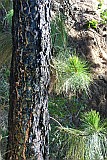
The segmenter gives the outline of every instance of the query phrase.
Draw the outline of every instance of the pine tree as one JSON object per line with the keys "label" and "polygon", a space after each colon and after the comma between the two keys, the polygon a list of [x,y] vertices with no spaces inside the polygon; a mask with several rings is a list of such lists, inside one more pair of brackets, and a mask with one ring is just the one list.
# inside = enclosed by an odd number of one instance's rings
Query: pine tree
{"label": "pine tree", "polygon": [[9,120],[9,133],[6,160],[49,160],[49,147],[48,143],[49,129],[49,124],[48,101],[48,88],[50,79],[50,75],[49,66],[51,57],[50,48],[50,0],[13,0],[13,8],[14,12],[12,24],[13,49],[11,65],[10,84],[10,97]]}

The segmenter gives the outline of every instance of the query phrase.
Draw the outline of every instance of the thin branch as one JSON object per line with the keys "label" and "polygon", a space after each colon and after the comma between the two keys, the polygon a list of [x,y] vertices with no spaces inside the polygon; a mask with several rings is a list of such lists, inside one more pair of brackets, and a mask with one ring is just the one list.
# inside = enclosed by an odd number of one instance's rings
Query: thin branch
{"label": "thin branch", "polygon": [[55,119],[56,118],[50,117],[50,119],[54,120],[57,124],[58,122],[58,124],[62,129],[63,127],[60,122]]}

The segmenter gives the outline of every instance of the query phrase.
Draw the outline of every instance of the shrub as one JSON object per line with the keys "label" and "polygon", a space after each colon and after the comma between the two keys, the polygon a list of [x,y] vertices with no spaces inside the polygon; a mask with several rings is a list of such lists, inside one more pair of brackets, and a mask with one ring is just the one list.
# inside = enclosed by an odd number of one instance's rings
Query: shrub
{"label": "shrub", "polygon": [[5,21],[6,19],[8,23],[11,27],[12,23],[12,18],[13,14],[13,10],[12,8],[9,12],[8,10],[7,16],[6,14]]}
{"label": "shrub", "polygon": [[67,43],[67,33],[64,21],[64,15],[60,13],[58,14],[57,14],[53,20],[51,22],[51,33],[52,45],[56,52],[59,52],[60,50],[64,50],[65,47],[66,49]]}
{"label": "shrub", "polygon": [[71,128],[59,127],[61,132],[61,133],[68,134],[68,138],[67,142],[64,142],[68,145],[69,149],[67,152],[67,157],[73,160],[105,160],[107,157],[107,122],[102,122],[98,111],[97,113],[95,110],[91,110],[90,112],[86,112],[82,117],[82,123],[83,121],[82,128],[83,129],[75,129]]}
{"label": "shrub", "polygon": [[88,95],[89,91],[89,86],[92,79],[91,78],[91,74],[89,72],[89,67],[86,61],[83,60],[78,57],[79,56],[74,55],[73,56],[69,56],[69,58],[65,58],[65,60],[55,60],[54,63],[57,71],[57,75],[58,81],[57,79],[56,89],[57,93],[60,92],[64,92],[69,93],[69,91],[75,94],[76,92],[85,91]]}
{"label": "shrub", "polygon": [[[69,120],[69,112],[66,105],[68,100],[63,98],[64,97],[56,96],[54,94],[54,97],[49,99],[49,105],[50,121],[51,126],[50,135],[50,156],[52,160],[61,159],[63,159],[65,153],[64,149],[62,153],[61,149],[63,144],[63,140],[65,139],[65,135],[61,135],[59,131],[58,131],[56,127],[57,121],[54,121],[57,120],[65,126],[66,125],[68,120]],[[52,117],[55,119],[55,120],[52,119]],[[59,151],[60,149],[60,153]]]}
{"label": "shrub", "polygon": [[88,29],[89,28],[96,29],[98,24],[98,21],[97,21],[93,19],[93,20],[88,21],[87,24]]}
{"label": "shrub", "polygon": [[102,11],[100,15],[102,19],[102,23],[105,24],[107,24],[107,9],[103,11],[103,13]]}

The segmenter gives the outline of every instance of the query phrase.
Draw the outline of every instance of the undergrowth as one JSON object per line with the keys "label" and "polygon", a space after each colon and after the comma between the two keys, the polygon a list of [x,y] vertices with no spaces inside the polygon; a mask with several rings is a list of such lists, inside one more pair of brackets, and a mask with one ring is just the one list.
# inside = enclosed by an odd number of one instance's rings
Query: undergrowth
{"label": "undergrowth", "polygon": [[107,157],[107,121],[105,122],[101,121],[101,119],[99,113],[94,110],[92,110],[83,114],[81,121],[82,119],[82,127],[81,129],[67,128],[63,127],[59,127],[60,131],[64,134],[68,134],[68,138],[66,142],[65,140],[65,143],[68,147],[69,148],[67,152],[67,159],[74,160],[105,160]]}
{"label": "undergrowth", "polygon": [[49,98],[49,104],[50,122],[50,127],[51,125],[50,134],[50,156],[52,160],[57,160],[57,159],[61,160],[65,160],[66,158],[66,151],[70,150],[69,149],[68,142],[67,144],[68,140],[69,137],[67,133],[62,134],[58,129],[58,126],[64,126],[67,128],[75,127],[79,125],[79,119],[81,112],[85,110],[87,106],[86,105],[86,95],[82,95],[81,99],[78,97],[74,96],[70,99],[66,98],[62,95],[54,95],[54,96]]}
{"label": "undergrowth", "polygon": [[8,61],[9,63],[11,58],[12,52],[12,37],[11,33],[7,32],[0,32],[0,66],[1,68],[3,64],[4,66]]}
{"label": "undergrowth", "polygon": [[54,62],[56,69],[57,73],[57,77],[56,92],[58,93],[63,92],[67,93],[71,92],[75,94],[77,93],[75,92],[79,92],[84,91],[88,94],[89,94],[89,90],[90,82],[92,82],[92,80],[90,70],[88,64],[85,60],[80,59],[78,56],[74,55],[70,55],[69,58],[65,58],[64,60],[62,59],[58,59],[54,61]]}
{"label": "undergrowth", "polygon": [[0,108],[2,109],[6,107],[8,105],[9,101],[9,77],[10,73],[9,69],[5,68],[7,67],[2,67],[2,69],[0,71]]}
{"label": "undergrowth", "polygon": [[60,13],[56,15],[54,19],[52,19],[51,24],[51,32],[52,46],[54,49],[54,51],[58,53],[59,52],[62,50],[64,50],[67,46],[68,40],[67,36],[67,32],[64,21],[65,19],[63,14],[61,13]]}

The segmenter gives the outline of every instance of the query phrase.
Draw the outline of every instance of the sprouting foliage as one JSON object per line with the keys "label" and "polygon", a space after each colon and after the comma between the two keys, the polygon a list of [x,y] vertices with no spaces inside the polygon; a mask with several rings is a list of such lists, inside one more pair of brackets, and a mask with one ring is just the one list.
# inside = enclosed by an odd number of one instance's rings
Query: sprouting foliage
{"label": "sprouting foliage", "polygon": [[13,13],[13,9],[9,10],[5,18],[3,19],[6,20],[7,20],[7,22],[11,27],[12,23],[12,19]]}
{"label": "sprouting foliage", "polygon": [[[100,132],[101,131],[105,132],[106,131],[102,129],[105,129],[104,126],[101,125],[101,120],[99,112],[94,111],[96,110],[92,110],[89,112],[87,112],[83,114],[82,119],[84,126],[86,129],[90,130],[91,133],[96,132]],[[103,125],[105,125],[104,123]]]}
{"label": "sprouting foliage", "polygon": [[87,24],[88,29],[89,28],[96,29],[98,24],[98,21],[93,19],[93,20],[88,21]]}
{"label": "sprouting foliage", "polygon": [[86,61],[85,61],[81,59],[77,56],[75,55],[71,55],[73,56],[70,56],[64,60],[58,60],[58,59],[54,62],[56,67],[57,73],[58,81],[56,85],[56,91],[69,93],[69,91],[73,92],[75,94],[77,92],[81,91],[85,91],[87,94],[89,90],[89,86],[92,79],[91,78],[91,74],[89,72],[89,67]]}
{"label": "sprouting foliage", "polygon": [[102,19],[102,23],[105,24],[107,24],[107,9],[103,11],[102,11],[100,15]]}
{"label": "sprouting foliage", "polygon": [[91,111],[85,113],[83,117],[82,115],[82,129],[75,129],[71,128],[59,127],[61,132],[61,133],[68,134],[68,138],[67,142],[64,142],[68,145],[69,149],[67,152],[67,156],[68,160],[70,158],[73,160],[105,160],[107,157],[107,122],[102,122],[98,111],[97,113],[95,110],[91,110]]}

